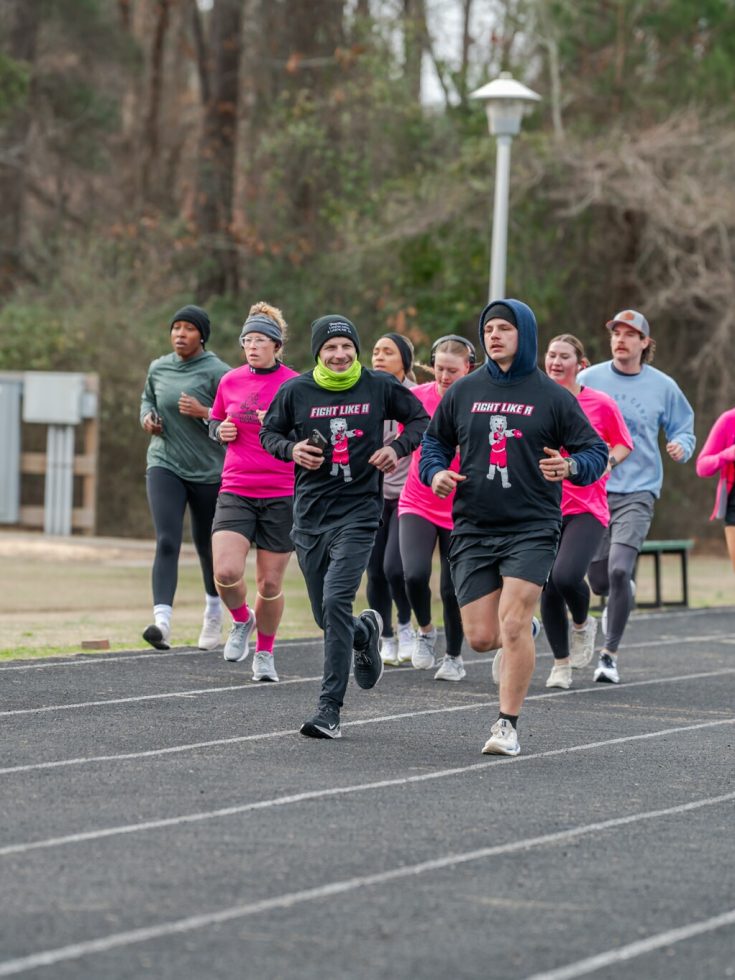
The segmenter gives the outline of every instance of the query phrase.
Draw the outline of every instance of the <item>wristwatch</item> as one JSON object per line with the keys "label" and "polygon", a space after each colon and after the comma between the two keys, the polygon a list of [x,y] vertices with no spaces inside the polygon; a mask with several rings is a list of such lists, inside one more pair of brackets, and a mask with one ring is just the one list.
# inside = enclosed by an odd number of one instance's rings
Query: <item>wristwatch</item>
{"label": "wristwatch", "polygon": [[611,470],[615,468],[619,464],[620,460],[617,459],[614,455],[610,454],[609,457],[609,463]]}
{"label": "wristwatch", "polygon": [[578,475],[579,470],[577,461],[571,456],[566,458],[569,465],[569,477],[574,477]]}

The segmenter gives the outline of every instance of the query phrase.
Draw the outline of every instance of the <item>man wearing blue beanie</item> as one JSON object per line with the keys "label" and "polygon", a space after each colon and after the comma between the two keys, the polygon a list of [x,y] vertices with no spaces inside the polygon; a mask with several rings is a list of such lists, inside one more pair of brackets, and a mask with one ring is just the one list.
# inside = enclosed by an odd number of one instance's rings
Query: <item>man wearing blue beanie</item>
{"label": "man wearing blue beanie", "polygon": [[[488,304],[479,320],[479,338],[487,357],[486,366],[455,382],[443,397],[423,439],[419,477],[442,499],[457,487],[453,507],[454,526],[450,554],[452,577],[468,644],[479,653],[502,647],[502,661],[499,667],[500,711],[482,753],[516,756],[520,751],[517,733],[518,717],[536,664],[531,620],[555,557],[561,525],[561,482],[566,478],[581,486],[595,482],[606,470],[608,449],[590,424],[573,396],[537,368],[537,325],[532,309],[516,299],[506,299]],[[448,469],[458,446],[460,457],[459,473]]]}

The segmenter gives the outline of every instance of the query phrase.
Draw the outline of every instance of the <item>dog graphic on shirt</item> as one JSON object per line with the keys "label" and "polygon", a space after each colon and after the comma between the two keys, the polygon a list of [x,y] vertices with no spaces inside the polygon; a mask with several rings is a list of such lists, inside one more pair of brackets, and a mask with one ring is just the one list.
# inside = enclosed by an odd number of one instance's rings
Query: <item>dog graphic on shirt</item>
{"label": "dog graphic on shirt", "polygon": [[522,432],[513,428],[508,428],[507,418],[502,415],[491,415],[489,421],[489,441],[490,447],[489,470],[487,476],[487,480],[494,480],[497,468],[500,474],[502,488],[506,489],[511,487],[508,475],[507,444],[508,438],[522,438]]}
{"label": "dog graphic on shirt", "polygon": [[352,478],[350,469],[348,440],[352,438],[359,438],[363,436],[363,431],[359,429],[347,429],[347,419],[341,418],[330,419],[330,429],[331,433],[330,440],[332,447],[332,461],[331,476],[338,476],[341,469],[345,482],[351,482]]}

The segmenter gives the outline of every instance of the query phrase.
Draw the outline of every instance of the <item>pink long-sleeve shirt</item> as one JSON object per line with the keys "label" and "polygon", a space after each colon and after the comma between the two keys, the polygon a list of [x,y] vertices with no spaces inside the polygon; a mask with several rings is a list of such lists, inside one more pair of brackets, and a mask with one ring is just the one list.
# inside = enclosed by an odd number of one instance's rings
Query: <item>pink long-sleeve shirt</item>
{"label": "pink long-sleeve shirt", "polygon": [[715,504],[710,520],[725,516],[728,497],[735,483],[735,408],[725,412],[716,420],[696,461],[696,473],[703,478],[719,475]]}

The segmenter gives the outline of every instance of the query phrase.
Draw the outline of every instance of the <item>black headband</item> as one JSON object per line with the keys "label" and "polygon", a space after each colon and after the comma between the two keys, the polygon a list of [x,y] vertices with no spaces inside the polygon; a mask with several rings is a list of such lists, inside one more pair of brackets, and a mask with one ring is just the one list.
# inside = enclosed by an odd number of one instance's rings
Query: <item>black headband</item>
{"label": "black headband", "polygon": [[395,332],[389,332],[382,335],[381,339],[389,339],[394,342],[400,354],[405,374],[411,371],[413,364],[414,353],[412,344],[407,338],[400,334]]}
{"label": "black headband", "polygon": [[255,332],[263,334],[282,346],[283,342],[283,336],[281,328],[276,321],[264,314],[260,313],[248,317],[245,322],[242,328],[239,339],[241,347],[246,334]]}

